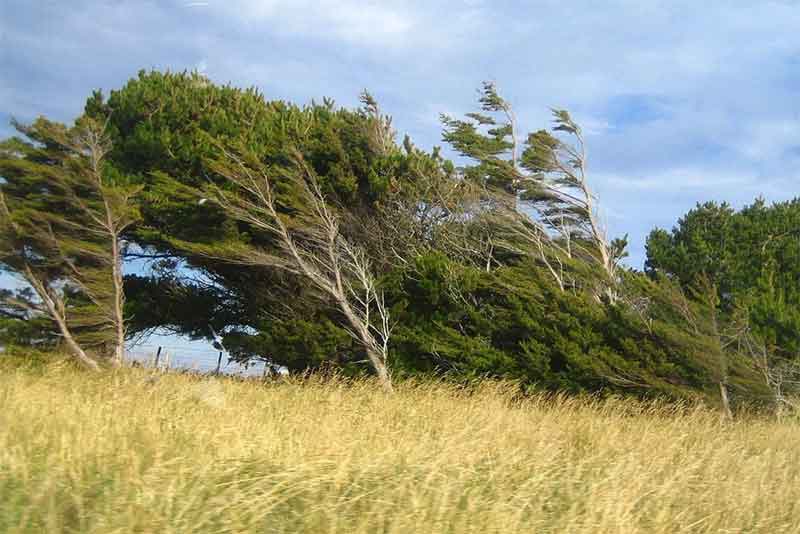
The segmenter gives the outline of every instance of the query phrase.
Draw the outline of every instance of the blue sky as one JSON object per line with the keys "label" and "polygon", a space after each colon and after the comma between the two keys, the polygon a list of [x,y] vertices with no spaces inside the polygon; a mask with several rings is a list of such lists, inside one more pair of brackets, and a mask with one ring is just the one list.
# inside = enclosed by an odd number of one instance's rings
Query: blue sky
{"label": "blue sky", "polygon": [[400,135],[408,132],[418,145],[429,148],[440,142],[439,112],[458,115],[474,109],[476,89],[484,79],[494,80],[514,106],[524,130],[547,126],[549,106],[568,108],[587,131],[591,178],[613,235],[630,233],[631,266],[642,266],[645,236],[654,226],[669,227],[698,200],[727,200],[738,206],[762,195],[771,201],[794,197],[800,175],[800,8],[797,2],[683,1],[450,1],[259,0],[91,1],[2,0],[0,11],[0,136],[10,135],[9,119],[31,120],[40,113],[65,122],[77,116],[92,88],[115,89],[142,68],[202,70],[214,81],[257,86],[269,97],[303,102],[328,96],[345,105],[356,105],[359,91],[367,87],[393,117]]}

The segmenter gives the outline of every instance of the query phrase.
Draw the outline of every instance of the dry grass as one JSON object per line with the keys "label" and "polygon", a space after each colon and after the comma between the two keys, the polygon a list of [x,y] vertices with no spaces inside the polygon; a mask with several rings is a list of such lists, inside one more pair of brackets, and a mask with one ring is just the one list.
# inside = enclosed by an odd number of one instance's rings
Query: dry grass
{"label": "dry grass", "polygon": [[800,431],[796,422],[754,419],[723,426],[716,413],[695,409],[685,411],[618,400],[596,401],[571,399],[514,401],[507,385],[487,384],[470,393],[445,385],[401,384],[395,396],[387,397],[374,384],[336,381],[263,385],[169,375],[152,382],[145,371],[127,370],[93,377],[59,366],[43,374],[6,368],[0,379],[0,532],[453,532],[665,532],[798,532],[800,517]]}

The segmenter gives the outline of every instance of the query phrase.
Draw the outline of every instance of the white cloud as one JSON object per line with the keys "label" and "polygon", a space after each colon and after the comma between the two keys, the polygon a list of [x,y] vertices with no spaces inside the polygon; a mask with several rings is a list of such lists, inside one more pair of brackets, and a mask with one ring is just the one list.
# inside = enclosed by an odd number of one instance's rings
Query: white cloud
{"label": "white cloud", "polygon": [[[228,0],[208,3],[214,14],[235,19],[251,28],[280,35],[332,40],[351,45],[393,50],[400,50],[435,44],[431,41],[439,37],[437,45],[446,47],[451,44],[443,36],[453,37],[452,29],[463,30],[469,24],[470,14],[481,8],[474,1],[466,5],[449,8],[438,3],[391,1],[323,0]],[[451,18],[443,18],[449,10]]]}
{"label": "white cloud", "polygon": [[779,118],[770,120],[760,121],[749,124],[738,142],[738,148],[745,157],[755,161],[763,161],[782,157],[788,150],[800,147],[800,119]]}
{"label": "white cloud", "polygon": [[757,176],[750,174],[712,168],[677,166],[652,172],[644,175],[635,173],[625,175],[619,174],[597,173],[592,178],[604,186],[615,189],[656,193],[663,192],[685,192],[689,190],[711,192],[719,191],[720,188],[739,187],[747,186],[757,182]]}

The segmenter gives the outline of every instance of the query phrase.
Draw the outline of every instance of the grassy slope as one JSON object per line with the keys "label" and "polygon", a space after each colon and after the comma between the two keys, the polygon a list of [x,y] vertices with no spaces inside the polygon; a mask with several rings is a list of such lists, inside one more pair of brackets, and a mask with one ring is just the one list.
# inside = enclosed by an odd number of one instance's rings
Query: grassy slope
{"label": "grassy slope", "polygon": [[722,426],[716,414],[699,409],[679,415],[673,410],[616,400],[600,402],[570,399],[513,402],[507,386],[485,385],[471,395],[443,385],[404,384],[390,399],[369,383],[285,383],[269,386],[170,375],[151,381],[145,371],[126,370],[93,378],[61,365],[42,373],[0,367],[0,532],[454,532],[796,532],[800,521],[800,429],[796,423],[753,419]]}

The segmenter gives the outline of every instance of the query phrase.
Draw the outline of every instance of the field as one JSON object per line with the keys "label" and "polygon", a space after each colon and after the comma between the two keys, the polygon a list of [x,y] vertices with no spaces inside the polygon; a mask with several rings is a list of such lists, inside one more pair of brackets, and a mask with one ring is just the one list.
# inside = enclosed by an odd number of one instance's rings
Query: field
{"label": "field", "polygon": [[0,532],[400,532],[407,533],[468,532],[666,532],[798,532],[800,525],[800,428],[795,420],[744,417],[731,424],[722,423],[715,412],[699,408],[646,404],[620,399],[515,398],[511,385],[488,383],[467,390],[434,383],[400,383],[394,396],[386,396],[374,384],[331,379],[263,384],[176,375],[152,375],[146,370],[130,369],[92,376],[60,363],[43,370],[0,366]]}

